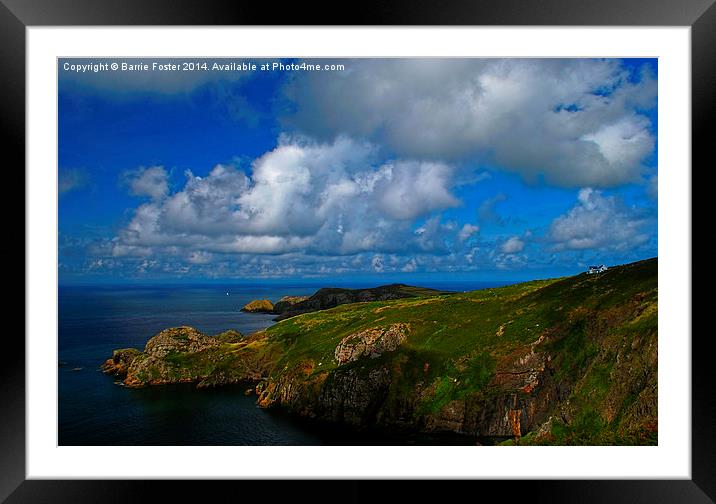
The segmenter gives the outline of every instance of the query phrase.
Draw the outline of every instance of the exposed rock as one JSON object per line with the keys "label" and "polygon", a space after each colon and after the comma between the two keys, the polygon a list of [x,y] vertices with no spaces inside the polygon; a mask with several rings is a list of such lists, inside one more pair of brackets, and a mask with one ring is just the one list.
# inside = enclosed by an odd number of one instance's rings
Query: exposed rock
{"label": "exposed rock", "polygon": [[159,385],[173,383],[187,383],[196,381],[200,377],[194,367],[189,365],[178,366],[159,357],[143,353],[135,358],[129,368],[124,383],[128,387],[136,388],[143,387],[147,385]]}
{"label": "exposed rock", "polygon": [[148,341],[143,352],[153,357],[162,358],[171,352],[182,353],[192,353],[219,346],[221,342],[215,337],[208,336],[191,327],[183,326],[184,327],[170,328],[162,331]]}
{"label": "exposed rock", "polygon": [[294,413],[311,418],[316,418],[356,426],[374,425],[379,422],[380,409],[385,403],[391,380],[391,371],[384,366],[369,370],[355,369],[339,369],[332,373],[320,373],[307,379],[296,375],[280,377],[277,381],[264,382],[257,387],[258,405],[264,407],[279,405]]}
{"label": "exposed rock", "polygon": [[102,366],[103,372],[124,378],[124,385],[134,388],[173,383],[197,383],[197,387],[205,387],[244,382],[254,382],[261,378],[260,362],[254,359],[254,353],[250,352],[251,357],[245,357],[240,351],[257,339],[253,337],[245,338],[237,331],[226,331],[216,336],[208,336],[191,327],[178,327],[164,330],[153,337],[147,342],[144,352],[134,349],[117,350]]}
{"label": "exposed rock", "polygon": [[274,307],[273,303],[267,299],[260,300],[254,300],[245,305],[241,310],[242,311],[252,313],[273,313]]}
{"label": "exposed rock", "polygon": [[548,439],[551,435],[553,417],[551,415],[545,422],[534,430],[534,436],[536,441],[544,441]]}
{"label": "exposed rock", "polygon": [[539,384],[541,375],[545,370],[545,366],[550,357],[545,353],[539,352],[535,352],[535,348],[546,340],[543,334],[538,340],[527,346],[527,348],[521,348],[512,353],[499,365],[495,375],[494,381],[502,390],[520,391],[526,393],[532,392]]}
{"label": "exposed rock", "polygon": [[284,296],[277,302],[273,306],[273,313],[280,314],[289,311],[297,304],[307,300],[310,296]]}
{"label": "exposed rock", "polygon": [[455,400],[448,403],[435,415],[429,415],[424,418],[425,430],[437,432],[455,432],[460,433],[464,431],[465,425],[465,417],[466,405],[465,401],[459,401]]}
{"label": "exposed rock", "polygon": [[126,376],[128,369],[135,357],[136,357],[142,353],[138,349],[130,348],[114,350],[111,358],[106,360],[102,365],[101,369],[104,373],[121,377]]}
{"label": "exposed rock", "polygon": [[406,339],[409,328],[409,324],[397,323],[386,327],[380,327],[368,329],[350,335],[343,338],[335,350],[334,355],[339,365],[354,361],[364,357],[376,358],[385,352],[390,352],[396,350],[401,343]]}

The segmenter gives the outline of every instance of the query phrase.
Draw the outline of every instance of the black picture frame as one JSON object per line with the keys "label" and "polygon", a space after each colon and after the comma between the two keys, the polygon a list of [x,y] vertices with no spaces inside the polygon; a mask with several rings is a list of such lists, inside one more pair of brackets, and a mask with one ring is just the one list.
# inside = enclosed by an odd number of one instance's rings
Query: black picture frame
{"label": "black picture frame", "polygon": [[[713,0],[512,0],[431,2],[414,0],[387,2],[367,1],[329,9],[298,3],[278,7],[268,2],[140,0],[113,2],[107,0],[0,0],[0,121],[7,166],[25,166],[25,29],[34,26],[150,25],[420,25],[687,26],[691,27],[692,73],[692,166],[714,164],[708,148],[713,141],[708,133],[709,122],[714,118],[716,87],[716,5]],[[710,379],[713,355],[710,351],[710,332],[692,334],[692,365],[692,480],[487,481],[452,483],[450,494],[494,490],[504,499],[561,502],[715,502],[716,489],[716,395]],[[115,502],[140,501],[151,498],[148,485],[162,492],[164,501],[207,494],[205,489],[210,483],[212,495],[236,482],[200,482],[190,485],[186,482],[26,480],[25,449],[25,346],[17,331],[8,331],[4,336],[0,387],[0,499],[9,502]],[[344,502],[377,495],[376,481],[331,482],[336,488],[323,488],[322,495],[338,495]],[[263,482],[241,482],[243,491],[263,489],[273,500],[288,498],[310,491],[302,481],[285,485]],[[401,490],[401,500],[427,496],[424,483],[414,482]],[[4,215],[17,215],[17,204],[3,198]],[[24,304],[26,297],[15,294]]]}

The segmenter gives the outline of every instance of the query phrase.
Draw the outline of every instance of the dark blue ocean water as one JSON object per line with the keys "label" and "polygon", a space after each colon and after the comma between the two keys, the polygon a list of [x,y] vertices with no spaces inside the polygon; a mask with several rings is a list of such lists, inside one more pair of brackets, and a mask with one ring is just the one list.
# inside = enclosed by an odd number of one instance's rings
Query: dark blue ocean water
{"label": "dark blue ocean water", "polygon": [[[252,299],[268,298],[275,301],[284,295],[311,295],[319,286],[293,285],[176,285],[142,286],[64,286],[59,288],[58,355],[59,404],[58,409],[59,445],[305,445],[330,444],[441,444],[466,442],[461,439],[383,436],[375,433],[357,433],[338,428],[332,429],[302,421],[284,413],[257,408],[254,396],[244,396],[244,387],[234,386],[198,391],[192,385],[161,386],[142,389],[129,389],[115,383],[115,379],[102,373],[98,367],[117,348],[133,347],[141,349],[150,337],[168,327],[188,325],[212,335],[231,328],[247,334],[274,324],[271,315],[242,313],[239,309]],[[433,284],[428,287],[459,291],[490,287],[497,284],[474,283],[468,284]],[[363,285],[340,285],[358,287]]]}

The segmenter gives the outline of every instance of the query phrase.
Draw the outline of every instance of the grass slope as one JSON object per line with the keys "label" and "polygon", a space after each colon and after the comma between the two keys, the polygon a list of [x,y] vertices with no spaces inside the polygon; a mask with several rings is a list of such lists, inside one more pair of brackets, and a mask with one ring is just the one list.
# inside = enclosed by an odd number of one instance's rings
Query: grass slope
{"label": "grass slope", "polygon": [[295,317],[278,323],[265,331],[268,343],[261,348],[275,363],[270,375],[276,379],[293,369],[309,370],[309,376],[334,371],[339,365],[332,355],[343,337],[366,329],[406,322],[411,328],[410,336],[398,351],[384,354],[380,358],[347,364],[367,373],[373,367],[389,365],[392,371],[391,395],[411,394],[417,381],[430,383],[433,391],[422,403],[416,414],[437,413],[451,401],[474,397],[488,397],[496,391],[494,373],[515,351],[537,341],[541,335],[550,335],[546,345],[555,370],[555,378],[568,394],[538,437],[533,433],[520,439],[520,443],[557,444],[652,444],[656,442],[657,259],[653,259],[612,268],[603,273],[529,282],[495,289],[379,302],[356,303]]}
{"label": "grass slope", "polygon": [[[657,444],[657,350],[658,318],[657,259],[613,267],[604,273],[535,281],[465,293],[440,293],[407,287],[415,297],[382,301],[353,303],[291,317],[246,338],[232,331],[209,337],[187,327],[160,332],[147,345],[169,344],[178,349],[163,356],[137,351],[117,353],[107,364],[112,371],[128,372],[126,383],[132,386],[189,381],[208,386],[245,381],[256,383],[260,406],[281,405],[305,415],[340,420],[347,411],[355,425],[406,425],[410,428],[480,433],[501,432],[493,436],[516,435],[508,444]],[[399,344],[377,355],[364,356],[338,363],[335,349],[358,335],[378,334],[390,327],[407,328]],[[191,352],[182,350],[187,333],[206,348]]]}

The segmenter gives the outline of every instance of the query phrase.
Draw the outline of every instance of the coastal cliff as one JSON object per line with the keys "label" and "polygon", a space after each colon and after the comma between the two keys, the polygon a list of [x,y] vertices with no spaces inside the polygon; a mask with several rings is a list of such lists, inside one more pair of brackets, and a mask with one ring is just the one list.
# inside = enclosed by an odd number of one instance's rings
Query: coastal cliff
{"label": "coastal cliff", "polygon": [[261,300],[255,300],[248,303],[240,310],[242,311],[252,313],[274,313],[274,306],[271,301],[266,299]]}
{"label": "coastal cliff", "polygon": [[[295,313],[309,298],[292,304],[294,315],[248,337],[232,331],[209,337],[190,327],[169,328],[150,339],[143,350],[119,349],[102,365],[105,372],[120,377],[126,386],[134,387],[191,381],[201,387],[238,383],[250,383],[261,407],[278,407],[304,417],[362,428],[400,429],[415,432],[451,432],[516,444],[655,444],[657,440],[657,259],[653,259],[611,268],[603,273],[529,282],[510,286],[464,293],[421,292],[411,295],[383,300],[356,300],[348,296],[334,298],[335,307],[320,305],[317,312]],[[329,293],[323,292],[321,298],[330,301]]]}
{"label": "coastal cliff", "polygon": [[340,288],[321,288],[310,296],[284,296],[274,304],[269,300],[254,300],[244,306],[241,311],[256,313],[271,313],[279,316],[274,319],[278,321],[298,315],[333,308],[340,305],[360,302],[381,301],[438,295],[444,293],[437,290],[400,284],[390,284],[371,288],[356,289]]}

